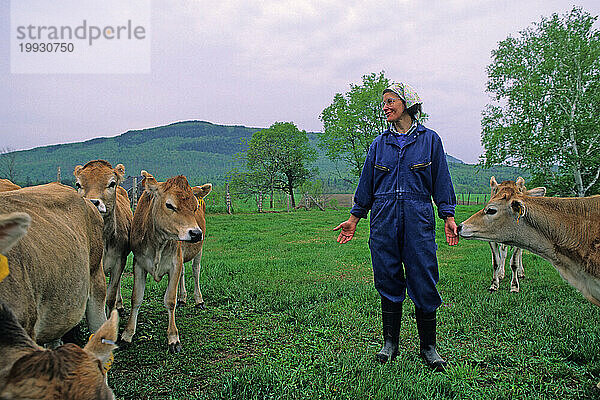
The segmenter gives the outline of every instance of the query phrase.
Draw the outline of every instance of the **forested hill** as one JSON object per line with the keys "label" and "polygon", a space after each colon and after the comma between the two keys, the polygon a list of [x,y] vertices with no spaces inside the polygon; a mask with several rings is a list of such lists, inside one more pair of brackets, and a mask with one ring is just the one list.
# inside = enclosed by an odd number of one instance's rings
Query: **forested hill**
{"label": "forested hill", "polygon": [[[203,121],[185,121],[158,127],[140,130],[132,130],[115,137],[102,137],[83,142],[46,146],[24,151],[15,152],[16,182],[25,185],[52,181],[56,180],[57,169],[60,165],[62,181],[66,183],[73,181],[72,173],[75,166],[96,159],[104,159],[115,165],[121,162],[125,167],[127,175],[138,175],[143,168],[162,180],[178,174],[184,174],[192,184],[211,182],[215,184],[224,183],[226,173],[237,163],[233,155],[246,149],[241,139],[251,137],[252,133],[260,129],[241,126],[222,126]],[[480,170],[449,155],[447,157],[457,192],[467,192],[488,193],[490,175],[495,174],[499,180],[516,179],[518,171],[504,167],[494,170]],[[316,164],[320,178],[335,191],[352,191],[352,185],[345,185],[338,177],[335,165],[321,154]],[[309,134],[311,142],[316,148],[317,134]]]}
{"label": "forested hill", "polygon": [[55,180],[58,165],[64,181],[70,180],[75,166],[96,159],[104,159],[115,165],[121,162],[125,167],[126,175],[138,176],[141,170],[147,170],[161,181],[178,174],[186,175],[191,183],[223,181],[225,175],[234,165],[233,155],[245,149],[242,143],[242,138],[250,138],[252,133],[260,129],[241,126],[224,126],[202,121],[185,121],[158,127],[140,130],[132,130],[115,137],[102,137],[83,142],[46,146],[17,152],[18,180],[23,181],[29,180],[34,182]]}

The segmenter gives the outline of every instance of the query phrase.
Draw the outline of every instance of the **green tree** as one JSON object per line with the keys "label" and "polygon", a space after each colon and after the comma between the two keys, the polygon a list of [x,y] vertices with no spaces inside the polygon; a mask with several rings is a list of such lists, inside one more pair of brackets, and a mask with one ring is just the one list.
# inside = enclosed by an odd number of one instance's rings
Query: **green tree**
{"label": "green tree", "polygon": [[263,200],[263,195],[270,192],[271,194],[271,208],[273,208],[273,187],[269,181],[265,180],[265,176],[260,171],[241,171],[237,168],[236,168],[228,172],[226,179],[230,182],[232,191],[237,198],[246,199],[252,197],[256,198],[258,211],[261,211],[261,207],[259,204]]}
{"label": "green tree", "polygon": [[320,116],[324,126],[324,132],[319,135],[319,146],[326,152],[326,156],[335,163],[337,168],[350,169],[352,179],[349,179],[344,173],[339,175],[346,180],[353,183],[360,175],[370,144],[376,136],[383,132],[386,127],[385,118],[380,105],[382,91],[390,85],[383,71],[378,74],[373,73],[362,76],[362,85],[350,84],[350,90],[344,94],[335,93],[332,104],[325,108]]}
{"label": "green tree", "polygon": [[555,14],[521,32],[518,37],[507,37],[492,53],[492,63],[487,67],[488,77],[487,91],[491,93],[493,102],[484,108],[482,120],[482,143],[486,151],[479,161],[486,166],[508,163],[527,168],[532,174],[531,185],[544,184],[555,193],[583,196],[598,191],[598,180],[600,173],[600,98],[600,32],[592,27],[597,18],[576,7],[563,16]]}
{"label": "green tree", "polygon": [[270,188],[271,194],[271,206],[275,188],[291,195],[291,206],[295,207],[294,189],[301,185],[309,178],[316,173],[316,169],[311,169],[310,165],[317,159],[317,152],[310,145],[306,131],[300,131],[292,122],[276,122],[268,128],[255,132],[248,142],[248,148],[245,156],[246,160],[246,166],[251,176],[262,177],[266,187]]}

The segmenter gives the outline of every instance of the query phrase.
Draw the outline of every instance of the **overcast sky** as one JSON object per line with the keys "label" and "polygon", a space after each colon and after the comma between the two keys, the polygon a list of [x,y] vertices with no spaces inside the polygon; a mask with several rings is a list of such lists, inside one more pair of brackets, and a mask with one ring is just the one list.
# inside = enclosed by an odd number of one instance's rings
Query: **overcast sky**
{"label": "overcast sky", "polygon": [[276,121],[293,121],[301,129],[321,132],[320,112],[330,104],[335,93],[348,91],[350,83],[359,83],[364,74],[383,71],[389,79],[408,82],[418,91],[430,116],[427,126],[437,131],[443,139],[446,152],[468,163],[476,162],[482,151],[480,140],[481,111],[487,102],[485,68],[490,62],[490,53],[500,41],[553,13],[564,14],[576,4],[593,15],[600,15],[600,1],[529,0],[427,1],[382,0],[378,1],[327,0],[305,1],[268,0],[264,1],[190,0],[151,1],[151,74],[11,74],[9,54],[10,27],[10,9],[8,0],[0,0],[0,121],[1,147],[25,149],[44,145],[85,140],[101,136],[115,136],[128,130],[157,126],[183,120],[204,120],[218,124],[267,127]]}

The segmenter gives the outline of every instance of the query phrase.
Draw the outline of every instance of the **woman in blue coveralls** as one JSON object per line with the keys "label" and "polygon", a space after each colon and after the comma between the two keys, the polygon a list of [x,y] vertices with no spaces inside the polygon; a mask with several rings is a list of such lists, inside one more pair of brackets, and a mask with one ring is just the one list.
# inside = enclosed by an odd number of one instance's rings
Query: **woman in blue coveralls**
{"label": "woman in blue coveralls", "polygon": [[435,238],[435,220],[431,197],[437,206],[439,217],[445,221],[446,242],[452,246],[458,244],[458,234],[454,216],[456,199],[441,140],[437,133],[420,124],[422,102],[416,92],[407,84],[395,83],[383,91],[382,108],[390,127],[373,141],[368,152],[359,181],[350,218],[333,229],[341,231],[336,241],[343,244],[352,239],[359,221],[371,210],[369,244],[373,266],[375,286],[381,297],[384,343],[376,358],[383,363],[394,359],[398,353],[402,306],[406,291],[415,304],[417,325],[420,341],[420,355],[429,366],[443,372],[446,362],[436,351],[436,311],[442,302],[436,287],[439,277]]}

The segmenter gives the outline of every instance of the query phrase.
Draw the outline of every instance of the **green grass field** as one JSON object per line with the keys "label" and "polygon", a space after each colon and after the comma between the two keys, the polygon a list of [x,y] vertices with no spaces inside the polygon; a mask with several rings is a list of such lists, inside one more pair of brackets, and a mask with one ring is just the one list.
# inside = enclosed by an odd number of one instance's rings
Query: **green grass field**
{"label": "green grass field", "polygon": [[[201,284],[207,310],[196,310],[191,303],[175,311],[184,352],[174,355],[168,353],[166,336],[167,316],[162,303],[167,279],[158,283],[149,279],[133,345],[116,353],[108,381],[119,399],[586,399],[600,397],[596,384],[600,379],[600,311],[564,282],[550,264],[526,251],[524,259],[526,277],[521,282],[521,293],[509,294],[509,279],[505,278],[498,293],[488,294],[491,277],[491,258],[488,243],[463,240],[452,249],[443,241],[441,220],[437,220],[438,256],[441,277],[438,287],[444,302],[438,313],[438,348],[451,365],[446,374],[430,372],[418,357],[418,341],[412,301],[405,301],[400,343],[401,355],[392,363],[381,366],[373,360],[382,343],[379,297],[374,288],[368,245],[368,221],[362,221],[353,242],[339,246],[331,229],[349,216],[347,211],[299,211],[292,213],[238,214],[208,214]],[[122,286],[126,308],[129,312],[132,276],[130,263]],[[475,206],[458,206],[456,219],[461,221],[479,209]],[[192,280],[188,279],[188,296],[191,300]]]}

